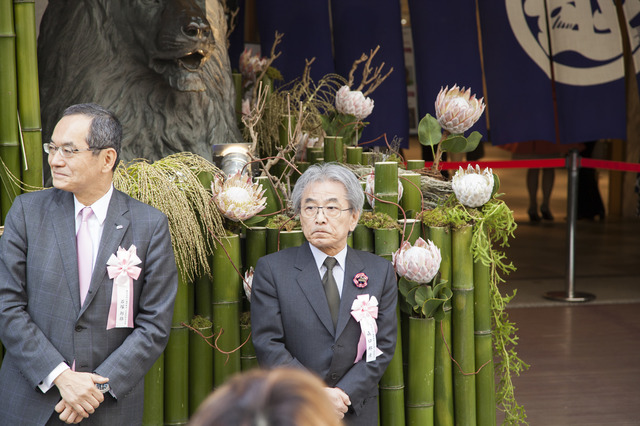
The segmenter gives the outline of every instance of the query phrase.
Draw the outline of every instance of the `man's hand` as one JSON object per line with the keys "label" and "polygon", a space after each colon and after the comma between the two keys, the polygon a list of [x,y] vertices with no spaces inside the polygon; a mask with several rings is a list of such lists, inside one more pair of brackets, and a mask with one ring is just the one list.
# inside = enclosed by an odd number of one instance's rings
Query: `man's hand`
{"label": "man's hand", "polygon": [[56,412],[61,413],[60,420],[70,423],[78,423],[84,418],[88,418],[104,400],[104,396],[95,386],[96,383],[107,383],[110,379],[95,374],[89,373],[77,372],[67,369],[60,374],[53,382],[58,388],[62,397],[62,401],[56,405]]}
{"label": "man's hand", "polygon": [[56,412],[60,413],[59,418],[62,422],[63,421],[68,424],[76,424],[81,422],[84,418],[73,410],[64,400],[60,400],[58,404],[56,405],[55,410]]}
{"label": "man's hand", "polygon": [[341,420],[344,416],[344,415],[348,410],[348,408],[351,404],[350,398],[345,392],[338,388],[331,388],[327,387],[325,390],[329,398],[335,409],[337,417]]}

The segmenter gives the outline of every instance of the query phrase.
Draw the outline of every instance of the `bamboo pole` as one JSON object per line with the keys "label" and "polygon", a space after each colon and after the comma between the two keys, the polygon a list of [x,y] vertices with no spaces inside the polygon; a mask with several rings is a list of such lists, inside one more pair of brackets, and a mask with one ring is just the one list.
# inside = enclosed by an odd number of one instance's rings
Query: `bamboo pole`
{"label": "bamboo pole", "polygon": [[370,252],[374,252],[374,234],[373,230],[369,228],[362,224],[357,224],[353,232],[353,240],[354,248],[360,250]]}
{"label": "bamboo pole", "polygon": [[418,170],[424,168],[425,163],[424,160],[407,160],[406,163],[406,169],[409,170]]}
{"label": "bamboo pole", "polygon": [[[202,317],[195,317],[191,324],[199,333],[191,331],[189,335],[189,415],[193,415],[197,408],[213,389],[213,347],[211,346],[212,324],[210,320]],[[203,338],[204,335],[207,339]]]}
{"label": "bamboo pole", "polygon": [[268,177],[264,176],[259,176],[254,179],[257,184],[261,184],[263,189],[265,190],[264,197],[266,197],[267,201],[265,209],[259,214],[265,218],[268,216],[276,213],[280,211],[282,207],[282,204],[271,182]]}
{"label": "bamboo pole", "polygon": [[421,175],[417,173],[406,173],[401,175],[400,180],[403,187],[403,195],[400,204],[405,213],[408,218],[414,218],[416,214],[422,211]]}
{"label": "bamboo pole", "polygon": [[20,179],[20,155],[17,114],[18,112],[16,64],[16,38],[14,26],[14,17],[12,0],[0,0],[0,159],[4,164],[0,163],[0,224],[4,220],[14,199],[20,191],[8,174],[13,174],[16,178]]}
{"label": "bamboo pole", "polygon": [[150,370],[146,373],[144,381],[144,406],[142,426],[164,426],[164,370],[165,356],[163,352],[153,365]]}
{"label": "bamboo pole", "polygon": [[[377,162],[375,165],[375,176],[374,193],[376,200],[374,203],[374,213],[386,213],[395,220],[398,220],[398,208],[395,203],[398,201],[398,164],[395,162]],[[388,201],[395,204],[386,203],[381,201]]]}
{"label": "bamboo pole", "polygon": [[409,345],[407,387],[407,426],[434,426],[434,374],[436,322],[434,318],[419,318],[409,317]]}
{"label": "bamboo pole", "polygon": [[182,273],[179,273],[179,279],[173,314],[172,327],[168,344],[165,350],[165,387],[164,410],[164,421],[166,425],[186,425],[189,416],[188,407],[189,394],[188,383],[189,373],[188,369],[189,359],[189,329],[185,326],[189,321],[189,284]]}
{"label": "bamboo pole", "polygon": [[313,147],[315,148],[308,148],[307,151],[307,161],[311,164],[315,164],[323,161],[324,152],[323,148],[317,148]]}
{"label": "bamboo pole", "polygon": [[474,293],[475,297],[474,304],[475,328],[475,368],[478,373],[476,377],[476,392],[477,398],[476,405],[478,426],[496,426],[496,412],[495,381],[494,375],[491,310],[490,266],[479,262],[474,262]]}
{"label": "bamboo pole", "polygon": [[459,365],[454,368],[454,392],[455,424],[462,426],[476,426],[476,408],[475,371],[474,324],[474,294],[473,271],[473,256],[471,251],[472,231],[472,226],[467,225],[459,229],[454,229],[452,235],[452,283],[453,299],[452,308],[453,356]]}
{"label": "bamboo pole", "polygon": [[346,149],[346,160],[347,164],[358,165],[362,164],[362,157],[363,147],[347,146]]}
{"label": "bamboo pole", "polygon": [[[448,347],[451,347],[451,301],[446,301],[444,308],[445,316],[443,320],[436,322],[435,361],[435,407],[434,411],[435,417],[435,424],[439,426],[454,426],[454,407],[452,365]],[[429,239],[441,250],[440,279],[448,283],[444,284],[450,289],[452,268],[451,257],[451,231],[449,227],[429,227]]]}
{"label": "bamboo pole", "polygon": [[398,222],[400,226],[404,228],[404,241],[408,241],[413,245],[417,240],[417,239],[421,237],[421,222],[415,219],[399,219]]}
{"label": "bamboo pole", "polygon": [[258,367],[258,364],[254,346],[251,338],[251,330],[250,313],[246,311],[243,315],[243,319],[240,324],[241,340],[242,342],[246,342],[241,349],[241,371],[247,371]]}
{"label": "bamboo pole", "polygon": [[246,245],[245,249],[246,269],[251,267],[255,268],[259,258],[267,254],[267,227],[250,227],[246,229]]}
{"label": "bamboo pole", "polygon": [[266,228],[266,254],[274,253],[279,250],[278,244],[279,242],[279,236],[280,230],[277,228]]}
{"label": "bamboo pole", "polygon": [[344,159],[344,149],[342,136],[325,136],[324,141],[324,162],[335,162],[342,163]]}
{"label": "bamboo pole", "polygon": [[35,0],[14,0],[14,6],[16,39],[17,79],[19,116],[23,140],[24,154],[22,181],[28,185],[39,187],[43,185],[43,178],[42,174],[43,162],[38,73],[36,35]]}
{"label": "bamboo pole", "polygon": [[219,349],[214,352],[214,386],[217,387],[224,383],[228,378],[240,371],[240,329],[239,325],[240,317],[239,313],[241,296],[242,280],[237,271],[241,270],[240,240],[238,235],[233,235],[224,238],[218,243],[213,255],[213,279],[212,306],[213,324],[217,348]]}
{"label": "bamboo pole", "polygon": [[[380,424],[383,426],[404,426],[405,422],[404,401],[404,382],[401,319],[399,305],[396,310],[398,324],[397,339],[394,356],[382,377],[379,384],[379,392]],[[374,230],[375,238],[375,254],[390,260],[392,255],[399,247],[399,235],[397,229],[379,229]]]}
{"label": "bamboo pole", "polygon": [[279,236],[279,250],[283,250],[290,247],[296,247],[302,245],[306,240],[304,234],[302,230],[293,230],[291,231],[280,231]]}

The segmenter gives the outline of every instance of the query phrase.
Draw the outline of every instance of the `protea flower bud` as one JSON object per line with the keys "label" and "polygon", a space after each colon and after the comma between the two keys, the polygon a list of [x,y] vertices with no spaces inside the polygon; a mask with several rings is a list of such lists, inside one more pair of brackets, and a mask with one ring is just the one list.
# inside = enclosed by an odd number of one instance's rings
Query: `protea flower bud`
{"label": "protea flower bud", "polygon": [[251,301],[252,282],[254,273],[254,269],[255,268],[251,267],[245,273],[243,280],[243,288],[246,296],[249,302]]}
{"label": "protea flower bud", "polygon": [[485,168],[483,172],[477,164],[475,170],[470,164],[465,172],[461,166],[452,179],[452,188],[460,203],[468,207],[480,207],[486,203],[491,197],[493,191],[494,183],[493,173],[491,168]]}
{"label": "protea flower bud", "polygon": [[396,272],[407,280],[423,284],[429,283],[435,276],[439,270],[441,261],[441,254],[439,248],[430,240],[426,241],[419,237],[413,246],[406,240],[397,251],[393,255],[393,262]]}
{"label": "protea flower bud", "polygon": [[440,91],[435,102],[435,107],[437,120],[442,128],[453,134],[462,134],[474,125],[484,111],[485,107],[482,97],[480,100],[476,99],[475,94],[471,95],[470,88],[465,91],[464,86],[461,91],[458,86],[454,85],[452,89],[448,90],[448,86]]}
{"label": "protea flower bud", "polygon": [[336,94],[335,102],[336,110],[342,114],[349,114],[354,116],[359,120],[363,120],[370,115],[374,107],[374,101],[370,98],[366,98],[361,91],[351,91],[348,86],[345,85],[340,88]]}
{"label": "protea flower bud", "polygon": [[[375,175],[372,171],[367,177],[366,181],[365,192],[369,204],[372,208],[374,207],[375,199],[372,194],[375,194]],[[402,197],[403,193],[403,187],[399,178],[398,181],[398,203]]]}
{"label": "protea flower bud", "polygon": [[216,176],[212,184],[213,199],[221,213],[226,217],[234,221],[244,221],[250,219],[266,207],[266,198],[262,197],[266,191],[262,189],[262,185],[254,184],[249,175],[241,175],[240,171],[231,177],[225,180],[220,176]]}

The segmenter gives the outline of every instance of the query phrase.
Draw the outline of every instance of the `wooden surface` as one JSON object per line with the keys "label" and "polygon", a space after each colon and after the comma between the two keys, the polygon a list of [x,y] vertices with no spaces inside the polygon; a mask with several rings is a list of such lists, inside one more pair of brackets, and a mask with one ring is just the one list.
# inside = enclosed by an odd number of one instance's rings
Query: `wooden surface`
{"label": "wooden surface", "polygon": [[640,425],[640,304],[604,304],[533,308],[509,309],[508,313],[519,329],[518,353],[531,367],[514,380],[517,401],[525,407],[530,425],[565,426]]}

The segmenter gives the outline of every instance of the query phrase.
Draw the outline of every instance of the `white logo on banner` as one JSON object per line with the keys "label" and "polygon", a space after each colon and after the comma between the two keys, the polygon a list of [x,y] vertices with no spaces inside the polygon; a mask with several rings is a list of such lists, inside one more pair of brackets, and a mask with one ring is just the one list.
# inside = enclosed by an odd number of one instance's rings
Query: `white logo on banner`
{"label": "white logo on banner", "polygon": [[[556,81],[570,85],[585,86],[602,84],[617,80],[624,76],[624,69],[621,34],[614,0],[571,1],[567,0],[546,0],[548,16],[545,20],[545,0],[505,0],[505,5],[511,29],[522,48],[533,61],[551,78],[549,44],[548,33],[551,37],[551,48],[554,59],[554,70]],[[636,70],[640,69],[640,0],[627,0],[624,5],[626,19]]]}

